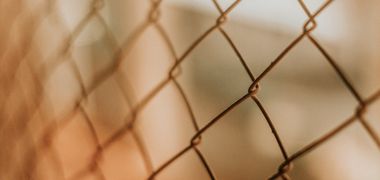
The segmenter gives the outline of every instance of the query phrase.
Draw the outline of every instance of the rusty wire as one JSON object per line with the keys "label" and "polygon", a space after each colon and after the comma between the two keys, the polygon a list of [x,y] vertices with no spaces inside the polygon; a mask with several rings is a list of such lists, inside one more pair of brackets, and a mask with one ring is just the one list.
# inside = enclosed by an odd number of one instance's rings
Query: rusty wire
{"label": "rusty wire", "polygon": [[[181,158],[189,151],[194,151],[198,158],[200,163],[208,174],[210,179],[217,179],[217,175],[213,172],[212,168],[198,147],[202,142],[202,135],[217,123],[222,120],[225,115],[250,98],[261,112],[272,132],[284,161],[278,166],[278,170],[268,179],[291,179],[288,173],[293,167],[292,163],[303,156],[309,153],[329,140],[355,122],[359,122],[380,149],[380,139],[364,116],[368,107],[380,98],[380,90],[367,98],[362,97],[347,77],[336,61],[311,33],[317,28],[316,17],[322,13],[334,0],[326,0],[315,12],[311,12],[303,0],[298,0],[300,6],[308,18],[301,30],[303,31],[281,51],[275,59],[256,78],[253,74],[244,57],[235,43],[223,27],[228,21],[228,16],[239,4],[242,0],[236,0],[224,10],[217,0],[211,0],[219,14],[214,24],[190,44],[183,54],[178,55],[168,33],[160,21],[162,0],[150,0],[150,9],[146,14],[146,19],[124,40],[119,44],[100,13],[105,4],[104,0],[93,0],[88,12],[76,26],[74,30],[70,32],[59,15],[55,17],[64,37],[57,54],[52,57],[48,57],[51,61],[36,67],[26,58],[32,49],[30,43],[38,27],[36,23],[28,35],[20,57],[6,78],[16,79],[7,84],[6,94],[17,88],[18,83],[16,76],[22,63],[26,63],[34,75],[37,88],[43,94],[43,87],[49,77],[63,62],[65,56],[80,87],[80,92],[71,109],[60,119],[51,121],[45,125],[44,131],[35,148],[38,155],[27,164],[29,174],[32,178],[35,170],[34,165],[45,154],[51,155],[63,179],[66,177],[73,180],[82,178],[88,175],[94,175],[100,179],[107,179],[104,174],[99,164],[102,163],[102,154],[113,144],[129,133],[134,140],[144,162],[147,179],[154,179],[159,174],[169,168],[171,164]],[[356,100],[358,104],[353,115],[329,132],[292,154],[288,153],[274,124],[271,119],[269,114],[259,97],[260,91],[259,82],[265,78],[269,73],[275,70],[276,65],[283,61],[285,56],[302,40],[307,38],[324,57]],[[177,79],[181,74],[181,65],[193,51],[199,45],[212,33],[220,33],[225,40],[227,45],[231,47],[243,69],[251,80],[251,84],[247,85],[247,92],[209,121],[201,128],[199,124],[185,91]],[[189,140],[189,144],[157,167],[153,166],[149,151],[135,126],[138,121],[139,114],[146,106],[153,99],[169,84],[173,84],[187,110],[186,116],[190,117],[194,134]],[[128,60],[128,55],[132,48],[149,27],[157,31],[170,52],[172,64],[166,78],[153,87],[142,99],[138,101],[129,81],[120,69],[123,62]],[[103,83],[111,78],[115,80],[123,95],[125,101],[131,110],[124,118],[124,125],[117,130],[103,142],[100,141],[91,118],[86,111],[87,98]],[[83,79],[77,65],[72,56],[71,48],[79,35],[92,19],[99,22],[106,33],[106,38],[114,47],[112,62],[106,69],[96,73],[92,81],[87,86]],[[74,174],[66,175],[61,166],[60,158],[52,145],[54,138],[79,114],[84,117],[86,123],[94,144],[96,148],[88,165],[84,169],[80,169]],[[42,19],[44,15],[54,13],[55,1],[35,11],[31,19],[35,20]],[[28,114],[29,118],[24,123],[28,123],[38,112],[42,101],[37,99],[33,102],[35,108]],[[1,105],[0,117],[6,117],[5,113],[8,101]],[[8,120],[0,120],[1,129],[5,128],[12,122]],[[10,48],[0,51],[2,60],[8,55]],[[25,125],[18,137],[24,136],[29,133]]]}

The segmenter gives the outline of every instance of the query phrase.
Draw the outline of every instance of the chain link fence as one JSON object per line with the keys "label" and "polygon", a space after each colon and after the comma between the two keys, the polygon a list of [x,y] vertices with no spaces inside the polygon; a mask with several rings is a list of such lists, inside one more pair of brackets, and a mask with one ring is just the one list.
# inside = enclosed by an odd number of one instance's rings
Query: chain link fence
{"label": "chain link fence", "polygon": [[[291,170],[299,167],[294,162],[306,156],[339,134],[344,133],[347,128],[355,123],[359,123],[376,145],[380,148],[380,140],[376,132],[366,118],[367,109],[379,99],[380,91],[365,95],[360,94],[334,58],[312,33],[318,26],[316,18],[332,5],[334,0],[326,0],[315,11],[311,11],[303,0],[297,2],[307,18],[303,27],[299,27],[300,33],[277,55],[261,73],[255,76],[240,50],[224,27],[229,21],[229,15],[241,4],[240,0],[232,1],[228,7],[223,8],[217,0],[211,0],[219,15],[214,24],[197,38],[188,43],[188,48],[181,53],[177,51],[165,26],[161,22],[162,8],[165,4],[160,0],[150,0],[149,10],[144,13],[145,20],[133,29],[125,39],[114,35],[101,11],[108,4],[102,0],[92,0],[83,11],[87,13],[78,22],[68,23],[61,13],[58,0],[31,2],[19,0],[5,0],[0,2],[1,15],[0,24],[1,86],[0,125],[1,131],[0,176],[5,179],[113,179],[109,174],[132,173],[121,171],[117,172],[113,171],[104,172],[105,166],[119,166],[107,164],[105,155],[113,145],[125,141],[126,135],[133,141],[132,145],[120,150],[115,159],[131,152],[135,160],[130,160],[128,168],[135,170],[138,175],[129,177],[133,179],[160,179],[159,175],[169,169],[191,152],[198,157],[197,166],[202,167],[210,179],[218,179],[218,174],[213,171],[213,165],[209,163],[200,146],[214,143],[201,137],[221,121],[226,115],[246,101],[252,101],[260,111],[271,131],[283,160],[278,166],[278,170],[267,178],[272,179],[291,179]],[[352,115],[343,121],[337,126],[294,153],[289,153],[268,110],[270,106],[265,106],[260,97],[261,88],[259,83],[266,78],[302,40],[311,42],[315,49],[319,51],[344,84],[347,90],[357,102],[357,108],[352,110]],[[179,80],[184,70],[180,68],[196,48],[211,34],[219,34],[224,38],[226,46],[232,49],[241,68],[251,80],[243,94],[222,111],[204,124],[200,124],[193,109],[191,99]],[[179,115],[190,121],[193,134],[185,146],[162,162],[152,162],[152,150],[142,136],[150,129],[137,128],[144,110],[168,86],[173,87],[172,96],[180,97],[180,103],[187,110]],[[135,85],[131,82],[139,78],[123,66],[134,59],[129,57],[139,39],[143,37],[148,29],[152,29],[159,34],[170,55],[169,66],[165,77],[141,97],[137,96]],[[126,109],[121,121],[113,131],[101,138],[99,134],[104,134],[94,118],[94,105],[102,106],[92,98],[104,86],[111,86],[118,89],[125,104],[120,107]],[[110,61],[103,68],[87,67],[90,63],[84,63],[76,53],[88,49],[75,49],[74,45],[80,38],[87,28],[91,28],[93,22],[104,32],[99,50],[106,49],[111,53],[106,57]],[[79,165],[63,163],[64,159],[77,152],[85,156],[85,164],[78,161]],[[74,133],[63,146],[57,146],[56,142],[62,133]],[[59,78],[54,78],[56,75],[76,82],[74,87],[65,87]],[[72,146],[78,146],[75,152],[62,153],[60,149]],[[76,134],[69,127],[80,122],[80,133]],[[87,136],[86,141],[76,144],[70,143],[81,136]],[[55,88],[56,94],[48,92]],[[160,125],[172,127],[166,123]],[[131,149],[135,149],[137,153],[133,153]],[[150,64],[144,66],[156,66]]]}

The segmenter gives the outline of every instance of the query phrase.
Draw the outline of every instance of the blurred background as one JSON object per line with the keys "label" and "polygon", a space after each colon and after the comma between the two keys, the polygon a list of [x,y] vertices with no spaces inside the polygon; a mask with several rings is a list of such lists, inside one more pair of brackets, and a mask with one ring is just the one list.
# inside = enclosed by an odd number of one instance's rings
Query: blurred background
{"label": "blurred background", "polygon": [[[124,0],[106,0],[98,15],[103,18],[90,18],[86,23],[82,23],[93,6],[91,1],[59,0],[50,2],[30,0],[2,0],[0,4],[1,13],[0,26],[1,87],[0,96],[2,100],[0,130],[1,134],[0,171],[2,179],[69,179],[81,169],[86,168],[97,148],[86,120],[87,114],[101,143],[105,142],[126,123],[126,116],[131,115],[131,108],[143,100],[145,96],[162,81],[166,79],[175,59],[161,34],[152,25],[140,31],[140,36],[133,33],[146,21],[151,5],[150,1]],[[329,63],[310,41],[305,38],[262,80],[258,96],[271,117],[288,153],[292,154],[340,124],[353,114],[358,104]],[[202,135],[202,143],[198,146],[219,179],[268,179],[284,160],[275,139],[260,110],[253,101],[247,100],[235,108]],[[367,97],[380,88],[380,2],[375,0],[336,0],[317,19],[318,26],[313,34],[342,68],[361,95]],[[202,127],[248,91],[251,81],[233,50],[220,32],[214,31],[201,42],[181,63],[181,74],[176,78],[183,88],[198,123]],[[303,25],[308,19],[297,0],[243,0],[232,11],[223,27],[234,42],[256,76],[260,74],[302,30]],[[380,179],[380,151],[360,123],[356,122],[319,147],[296,161],[290,175],[294,179],[324,180],[329,179],[339,180]],[[186,105],[173,83],[169,83],[156,94],[138,114],[134,128],[143,143],[155,169],[186,147],[195,133]],[[159,21],[168,35],[179,58],[197,38],[214,25],[219,13],[211,0],[164,0],[160,5]],[[103,152],[99,166],[106,180],[144,179],[148,177],[138,145],[130,133],[126,133]],[[210,179],[196,154],[191,150],[163,170],[156,179],[171,180]],[[78,98],[83,96],[82,85],[88,90],[99,74],[112,65],[115,52],[131,37],[137,37],[125,56],[118,72],[98,86],[88,96],[82,104],[86,112],[70,116],[70,123],[60,124],[72,110]],[[52,145],[46,153],[38,145],[51,122],[57,123],[58,134],[50,139]],[[373,128],[380,133],[380,101],[369,107],[366,117]],[[304,0],[313,12],[322,4],[324,0]],[[219,0],[225,10],[234,0]],[[91,173],[77,179],[98,179]],[[125,94],[131,98],[126,101]]]}

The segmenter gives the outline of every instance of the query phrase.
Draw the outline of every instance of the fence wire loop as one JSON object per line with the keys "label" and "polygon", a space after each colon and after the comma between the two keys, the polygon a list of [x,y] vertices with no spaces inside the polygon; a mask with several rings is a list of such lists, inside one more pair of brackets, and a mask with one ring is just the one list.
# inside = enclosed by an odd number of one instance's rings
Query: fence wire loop
{"label": "fence wire loop", "polygon": [[260,89],[260,85],[255,83],[256,82],[252,83],[248,90],[248,92],[252,97],[256,96],[257,92],[258,93]]}

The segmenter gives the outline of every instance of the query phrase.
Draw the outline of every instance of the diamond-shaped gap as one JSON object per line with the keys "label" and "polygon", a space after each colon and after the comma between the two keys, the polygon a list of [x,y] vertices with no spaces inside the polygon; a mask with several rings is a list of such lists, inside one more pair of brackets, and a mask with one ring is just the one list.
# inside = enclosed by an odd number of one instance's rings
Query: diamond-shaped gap
{"label": "diamond-shaped gap", "polygon": [[39,26],[34,38],[36,40],[38,40],[38,45],[37,42],[34,46],[38,48],[38,51],[31,51],[28,53],[40,53],[41,58],[35,59],[31,58],[31,60],[37,61],[36,60],[40,61],[39,63],[46,62],[44,63],[48,63],[51,61],[57,61],[56,57],[60,52],[62,49],[62,44],[66,39],[64,38],[68,37],[69,33],[66,28],[67,28],[63,21],[61,17],[53,16],[55,15],[51,15],[47,17],[47,18],[40,22]]}
{"label": "diamond-shaped gap", "polygon": [[380,175],[378,168],[380,164],[379,160],[380,156],[378,147],[373,142],[360,124],[359,122],[355,122],[329,140],[325,142],[312,151],[303,156],[295,161],[294,167],[290,175],[295,179],[346,179],[350,180],[359,179],[378,179]]}
{"label": "diamond-shaped gap", "polygon": [[162,17],[160,18],[160,22],[169,35],[172,39],[174,46],[177,51],[178,56],[182,55],[196,39],[200,37],[201,35],[215,24],[216,20],[219,15],[217,11],[213,6],[212,0],[195,0],[191,1],[183,0],[177,0],[175,1],[170,1],[169,0],[167,4],[163,3],[160,7],[162,13]]}
{"label": "diamond-shaped gap", "polygon": [[167,79],[169,75],[169,71],[171,67],[174,63],[174,59],[168,50],[167,46],[160,36],[160,35],[157,31],[153,26],[149,26],[137,40],[133,45],[129,47],[131,49],[125,49],[126,55],[124,52],[123,61],[119,70],[123,72],[123,74],[135,91],[133,92],[135,101],[134,103],[135,105],[141,102],[150,93]]}
{"label": "diamond-shaped gap", "polygon": [[141,155],[140,151],[137,146],[135,140],[129,131],[129,133],[127,133],[108,147],[102,154],[100,165],[106,178],[109,179],[144,179],[146,176],[146,172],[144,162]]}
{"label": "diamond-shaped gap", "polygon": [[[356,25],[356,21],[360,21],[359,18],[363,16],[360,14],[361,8],[357,8],[356,2],[331,1],[331,2],[316,18],[317,27],[311,33],[316,36],[316,38],[328,43],[335,43],[339,45],[338,47],[343,50],[332,52],[330,53],[334,53],[333,57],[341,56],[340,58],[336,58],[341,60],[343,64],[348,61],[354,61],[355,58],[345,59],[345,57],[356,56],[360,55],[361,48],[357,46],[357,42],[362,35],[361,33],[353,32],[358,28],[364,28],[361,26]],[[318,0],[313,2],[313,0],[304,0],[306,5],[311,13],[315,13],[319,6],[329,1],[322,0]],[[308,19],[305,13],[302,11],[305,17],[305,21]],[[351,62],[346,68],[352,68]],[[298,7],[302,10],[301,6]],[[299,27],[302,29],[302,26]]]}
{"label": "diamond-shaped gap", "polygon": [[[105,6],[101,10],[101,15],[106,21],[106,22],[110,28],[109,29],[113,31],[117,40],[118,40],[121,45],[122,41],[129,38],[136,29],[138,27],[147,20],[148,13],[151,7],[151,1],[106,1]],[[161,3],[164,4],[166,3]]]}
{"label": "diamond-shaped gap", "polygon": [[[162,89],[162,91],[158,94],[152,100],[140,113],[136,122],[136,128],[144,142],[148,153],[152,159],[153,167],[157,168],[190,144],[190,140],[195,131],[190,116],[183,100],[173,83],[170,83],[169,85]],[[187,171],[186,169],[182,169],[181,172]]]}
{"label": "diamond-shaped gap", "polygon": [[194,180],[194,179],[201,180],[209,180],[210,178],[208,174],[196,153],[192,150],[191,150],[182,156],[176,161],[175,161],[157,176],[157,179],[167,179]]}
{"label": "diamond-shaped gap", "polygon": [[199,121],[202,126],[222,111],[232,103],[245,94],[246,94],[250,83],[249,77],[232,49],[224,38],[219,32],[216,31],[209,35],[184,61],[181,66],[183,68],[183,72],[179,79],[183,82],[183,86],[186,91],[195,112],[197,113]]}
{"label": "diamond-shaped gap", "polygon": [[113,65],[113,61],[115,61],[114,56],[115,49],[113,40],[108,36],[106,31],[111,31],[108,33],[112,34],[113,33],[107,25],[104,26],[97,18],[93,17],[87,23],[79,33],[73,41],[70,47],[72,49],[71,53],[73,58],[80,68],[82,73],[83,78],[87,81],[95,79],[95,74]]}
{"label": "diamond-shaped gap", "polygon": [[[282,163],[284,159],[281,149],[265,118],[263,114],[255,102],[252,101],[250,104],[250,112],[247,112],[247,116],[249,120],[245,124],[244,131],[246,135],[246,142],[249,149],[252,157],[251,160],[254,164],[250,166],[250,171],[253,171],[253,177],[261,177],[258,179],[267,179],[270,175],[278,170],[278,165]],[[276,129],[282,143],[284,145],[288,155],[290,154],[285,143],[284,144],[286,137],[282,136],[281,131],[279,131],[280,126],[277,123],[276,118],[275,120],[271,113],[273,111],[272,106],[268,105],[267,101],[263,98],[259,98],[262,105],[269,115],[273,124]],[[266,92],[260,91],[259,94],[265,93]]]}
{"label": "diamond-shaped gap", "polygon": [[[349,92],[347,88],[338,77],[335,72],[320,53],[312,44],[305,40],[303,40],[264,78],[261,84],[262,90],[260,94],[268,108],[268,112],[277,128],[287,150],[290,153],[302,147],[340,123],[354,112],[357,102]],[[326,47],[333,51],[332,45],[327,45]],[[259,130],[252,132],[261,132]]]}
{"label": "diamond-shaped gap", "polygon": [[[278,1],[274,0],[268,0],[266,1],[241,1],[232,12],[228,22],[225,26],[233,26],[232,22],[238,23],[236,24],[242,28],[235,28],[239,31],[244,30],[243,28],[249,28],[243,33],[230,33],[237,35],[241,42],[260,44],[259,46],[255,45],[256,50],[251,47],[253,46],[242,46],[242,49],[250,49],[246,52],[257,51],[257,55],[265,54],[269,55],[272,53],[262,53],[271,48],[284,47],[280,44],[290,42],[277,38],[282,38],[283,34],[289,35],[290,34],[295,35],[301,33],[302,26],[307,17],[302,10],[297,1],[289,0]],[[279,44],[274,46],[271,44],[265,43],[272,39],[277,40]],[[219,0],[221,5],[225,2],[223,0]],[[275,34],[271,36],[265,35],[269,33]],[[323,0],[313,1],[315,2],[319,2]],[[265,38],[269,40],[261,40]],[[226,1],[230,3],[230,0]]]}
{"label": "diamond-shaped gap", "polygon": [[89,109],[88,114],[98,133],[99,139],[101,143],[107,141],[113,134],[124,126],[131,119],[127,119],[131,109],[128,104],[129,99],[125,99],[122,91],[117,83],[120,83],[115,80],[114,76],[112,76],[105,81],[97,86],[93,93],[89,94],[88,101],[84,101]]}
{"label": "diamond-shaped gap", "polygon": [[[84,82],[86,88],[91,87],[95,80],[99,79],[99,76],[104,72],[113,67],[114,57],[115,55],[113,54],[116,48],[104,33],[99,39],[89,44],[79,45],[73,45],[71,53],[67,56],[73,61],[74,61],[80,72],[81,78]],[[106,74],[104,81],[110,79],[112,74]]]}
{"label": "diamond-shaped gap", "polygon": [[[233,15],[223,27],[231,38],[232,38],[237,47],[244,57],[248,65],[256,76],[264,70],[268,65],[268,60],[275,59],[279,52],[283,50],[301,31],[285,28],[280,27],[276,28],[263,26],[260,22],[248,22],[236,20],[234,21]],[[243,1],[241,5],[237,6],[237,8],[241,7],[247,1]]]}
{"label": "diamond-shaped gap", "polygon": [[70,121],[67,125],[58,129],[55,137],[52,141],[53,143],[53,147],[58,151],[58,155],[62,163],[63,170],[65,175],[68,176],[72,175],[84,169],[88,168],[88,165],[91,160],[93,156],[96,145],[94,141],[94,137],[92,135],[89,127],[86,122],[84,114],[78,112]]}
{"label": "diamond-shaped gap", "polygon": [[76,99],[80,93],[80,89],[78,79],[76,78],[68,61],[65,58],[64,62],[55,69],[46,80],[45,89],[45,95],[49,98],[51,105],[53,108],[55,113],[63,116],[58,118],[60,119],[64,117],[62,114],[70,109],[71,110],[74,103]]}
{"label": "diamond-shaped gap", "polygon": [[[333,59],[342,70],[347,78],[358,92],[363,95],[372,91],[374,87],[369,82],[370,77],[374,75],[378,76],[376,58],[372,56],[378,50],[373,46],[377,42],[370,37],[378,33],[375,33],[370,30],[365,30],[373,28],[367,17],[365,17],[367,12],[362,11],[362,9],[357,6],[356,2],[350,2],[334,1],[316,18],[317,26],[315,30],[312,33],[314,37]],[[309,0],[305,2],[308,5],[313,3]]]}
{"label": "diamond-shaped gap", "polygon": [[[355,82],[356,85],[364,95],[369,95],[380,88],[379,81],[379,75],[380,62],[379,60],[380,54],[378,50],[379,48],[379,32],[378,34],[380,28],[378,23],[371,23],[377,19],[378,19],[378,11],[376,8],[379,2],[373,1],[368,1],[370,2],[362,3],[352,2],[349,10],[350,14],[349,18],[351,18],[350,24],[351,28],[347,29],[350,35],[346,37],[348,49],[358,51],[360,55],[355,60],[359,67],[358,71],[360,75],[358,82]],[[347,54],[348,57],[351,54]]]}
{"label": "diamond-shaped gap", "polygon": [[[356,89],[364,97],[366,96],[362,94],[367,94],[374,91],[379,87],[376,87],[378,74],[378,64],[376,61],[376,53],[374,53],[374,44],[372,39],[373,33],[368,27],[372,27],[370,23],[365,23],[368,22],[363,20],[365,12],[356,7],[356,3],[352,2],[335,2],[320,16],[318,23],[318,28],[316,29],[317,39],[321,39],[321,45],[324,46],[324,41],[337,44],[334,51],[330,51],[328,48],[324,48],[335,58],[336,63],[341,66],[343,71],[347,71],[346,75]],[[358,33],[358,27],[360,27],[360,31],[368,31],[364,33]],[[335,12],[342,12],[338,14]],[[362,59],[359,61],[356,59]],[[364,5],[368,6],[369,4]]]}
{"label": "diamond-shaped gap", "polygon": [[89,0],[82,1],[68,0],[58,0],[56,3],[57,10],[54,10],[57,12],[58,16],[62,17],[63,21],[65,21],[71,32],[75,29],[81,20],[85,18],[86,15],[90,12],[92,8],[92,3],[95,1]]}
{"label": "diamond-shaped gap", "polygon": [[[202,136],[202,143],[198,146],[207,160],[210,166],[214,171],[217,177],[222,177],[228,179],[250,179],[254,177],[258,179],[267,179],[267,174],[271,172],[271,169],[275,169],[277,164],[281,162],[281,159],[277,157],[267,156],[264,154],[257,151],[257,147],[252,146],[252,141],[260,141],[259,145],[266,147],[270,151],[273,149],[276,153],[280,153],[274,140],[270,137],[270,134],[257,136],[252,136],[253,129],[250,125],[252,121],[257,122],[256,125],[260,128],[267,129],[267,133],[271,131],[266,127],[263,118],[253,118],[252,113],[256,108],[251,99],[248,99],[237,106],[223,117],[206,131]],[[260,111],[254,111],[256,115],[261,116]],[[263,141],[264,138],[268,141]]]}
{"label": "diamond-shaped gap", "polygon": [[[316,30],[316,39],[321,43],[322,47],[326,42],[331,43],[337,43],[335,50],[330,52],[330,48],[325,48],[335,59],[338,64],[342,67],[343,71],[347,71],[346,75],[363,98],[370,96],[378,90],[379,65],[377,49],[378,43],[374,37],[377,33],[377,26],[373,24],[370,20],[374,16],[368,16],[374,10],[371,6],[375,7],[374,4],[369,2],[358,6],[357,2],[344,2],[336,1],[318,18],[318,26]],[[368,113],[366,113],[367,121],[373,125],[372,128],[379,132],[378,126],[375,125],[379,124],[374,120],[378,115],[375,110],[378,109],[378,103],[375,103],[369,107]],[[364,12],[362,8],[366,9]]]}

